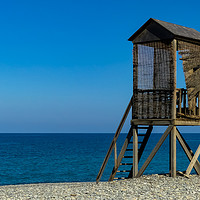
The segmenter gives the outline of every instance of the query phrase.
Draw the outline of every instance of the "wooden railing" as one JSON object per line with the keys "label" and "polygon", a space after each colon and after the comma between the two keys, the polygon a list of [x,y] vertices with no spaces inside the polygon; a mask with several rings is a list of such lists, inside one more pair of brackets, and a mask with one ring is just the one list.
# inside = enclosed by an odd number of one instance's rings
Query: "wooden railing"
{"label": "wooden railing", "polygon": [[188,100],[187,89],[182,88],[178,88],[176,93],[177,99],[177,103],[176,101],[177,107],[177,115],[178,117],[191,116],[199,118],[200,116],[200,92],[198,92],[196,96],[193,100],[193,105],[192,109],[189,109],[188,104]]}
{"label": "wooden railing", "polygon": [[173,90],[153,89],[150,89],[146,90],[134,90],[133,95],[134,102],[133,105],[133,118],[136,119],[169,119],[171,118],[172,94]]}
{"label": "wooden railing", "polygon": [[96,180],[97,184],[100,180],[106,166],[111,154],[113,150],[114,147],[115,151],[114,149],[114,155],[115,167],[117,164],[117,147],[116,143],[119,135],[122,129],[128,115],[132,106],[132,96],[131,99],[126,109],[121,121],[119,125],[112,141],[110,147],[108,151],[101,167],[97,176]]}

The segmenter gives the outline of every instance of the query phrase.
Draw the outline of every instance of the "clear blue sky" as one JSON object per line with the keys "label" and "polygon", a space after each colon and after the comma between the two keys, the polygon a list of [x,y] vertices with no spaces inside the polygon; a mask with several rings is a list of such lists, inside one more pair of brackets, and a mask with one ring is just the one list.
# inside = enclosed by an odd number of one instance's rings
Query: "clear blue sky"
{"label": "clear blue sky", "polygon": [[0,35],[0,133],[11,132],[114,132],[132,94],[132,43],[127,40],[141,25],[147,21],[150,17],[190,27],[200,30],[199,19],[199,1],[177,1],[168,1],[100,0],[14,0],[0,1],[0,24],[1,28]]}

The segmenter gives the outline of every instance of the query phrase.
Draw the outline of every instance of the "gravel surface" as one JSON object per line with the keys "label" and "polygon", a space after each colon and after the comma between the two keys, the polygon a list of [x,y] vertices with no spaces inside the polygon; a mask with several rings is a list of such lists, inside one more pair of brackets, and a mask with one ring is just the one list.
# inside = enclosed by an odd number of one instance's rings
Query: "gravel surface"
{"label": "gravel surface", "polygon": [[129,199],[133,200],[136,199],[146,199],[144,200],[153,199],[179,199],[192,199],[196,200],[200,199],[200,177],[196,175],[192,175],[189,179],[184,177],[173,178],[162,175],[151,175],[149,176],[143,176],[139,178],[118,181],[108,182],[100,182],[98,185],[94,182],[86,182],[64,183],[45,183],[37,184],[15,185],[0,186],[0,200],[11,200],[9,199],[19,200],[23,199],[24,200],[48,200],[52,199],[56,200],[73,199],[112,199],[116,200]]}

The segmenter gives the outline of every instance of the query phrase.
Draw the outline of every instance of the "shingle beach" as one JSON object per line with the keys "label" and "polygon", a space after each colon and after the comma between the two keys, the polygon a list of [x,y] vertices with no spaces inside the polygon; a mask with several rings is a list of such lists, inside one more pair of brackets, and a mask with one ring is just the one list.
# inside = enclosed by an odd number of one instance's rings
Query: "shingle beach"
{"label": "shingle beach", "polygon": [[110,182],[101,182],[97,184],[94,182],[85,182],[63,183],[44,183],[36,184],[14,185],[0,186],[0,200],[8,200],[12,199],[17,200],[44,200],[48,200],[52,199],[56,200],[73,199],[132,199],[175,199],[192,199],[196,200],[200,199],[200,177],[196,175],[192,175],[189,179],[184,177],[173,178],[162,175],[152,175],[148,176],[143,176],[139,178]]}

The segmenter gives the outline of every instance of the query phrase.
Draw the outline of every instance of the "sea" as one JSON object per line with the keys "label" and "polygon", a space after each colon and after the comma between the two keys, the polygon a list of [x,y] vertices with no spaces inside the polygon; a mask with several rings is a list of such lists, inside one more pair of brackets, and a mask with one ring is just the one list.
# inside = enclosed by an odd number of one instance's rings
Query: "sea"
{"label": "sea", "polygon": [[[94,182],[113,138],[114,134],[110,133],[83,133],[75,134],[53,133],[47,134],[31,133],[3,134],[0,134],[0,185],[22,184],[39,183],[77,182]],[[169,139],[167,138],[143,174],[161,174],[169,172]],[[139,163],[140,168],[162,135],[158,133],[152,133]],[[189,162],[181,147],[177,141],[177,170],[184,171],[188,168]],[[195,134],[185,133],[183,136],[189,145],[194,153],[200,144],[200,134]],[[102,176],[101,181],[107,181],[114,166],[114,156],[113,152]],[[117,152],[119,153],[127,134],[122,133],[118,139],[117,144]],[[194,169],[191,173],[195,173]],[[130,160],[126,162],[132,162]]]}

